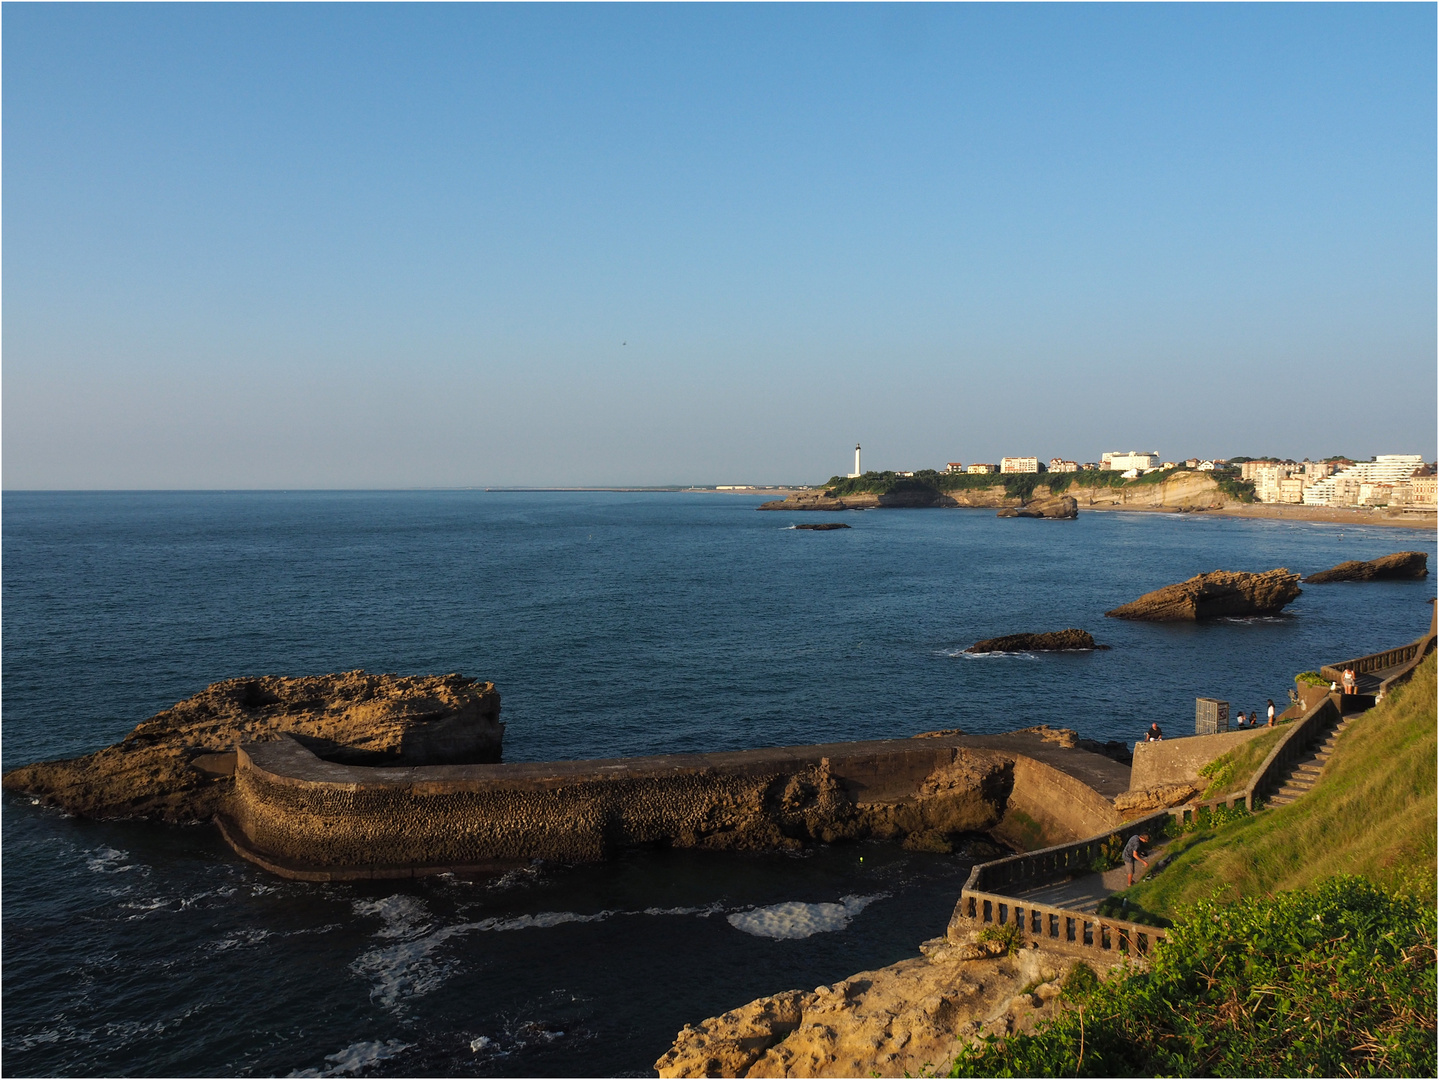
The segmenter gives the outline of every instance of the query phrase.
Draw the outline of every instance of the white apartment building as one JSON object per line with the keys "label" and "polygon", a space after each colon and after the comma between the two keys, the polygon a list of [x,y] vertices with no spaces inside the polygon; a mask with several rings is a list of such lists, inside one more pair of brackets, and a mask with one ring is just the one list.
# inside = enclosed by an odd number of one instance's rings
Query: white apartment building
{"label": "white apartment building", "polygon": [[1048,467],[1050,472],[1061,473],[1066,473],[1077,472],[1079,467],[1076,461],[1055,458],[1051,458]]}
{"label": "white apartment building", "polygon": [[1326,505],[1341,506],[1358,504],[1363,498],[1358,486],[1365,484],[1393,484],[1409,480],[1424,464],[1422,455],[1379,455],[1369,462],[1357,462],[1309,486],[1304,493],[1303,500],[1306,505]]}
{"label": "white apartment building", "polygon": [[1140,452],[1132,450],[1128,452],[1106,452],[1101,455],[1101,469],[1123,472],[1132,469],[1137,469],[1142,472],[1157,468],[1161,460],[1157,452]]}
{"label": "white apartment building", "polygon": [[1015,473],[1037,473],[1039,469],[1038,459],[1034,456],[1026,457],[1001,457],[1000,472],[1008,474]]}
{"label": "white apartment building", "polygon": [[1439,495],[1439,477],[1435,473],[1429,472],[1412,476],[1410,480],[1411,494],[1411,505],[1433,508]]}
{"label": "white apartment building", "polygon": [[991,463],[972,463],[967,467],[965,471],[970,474],[999,473],[999,467]]}
{"label": "white apartment building", "polygon": [[956,462],[949,462],[946,466],[945,472],[951,474],[963,473],[965,471],[962,463]]}

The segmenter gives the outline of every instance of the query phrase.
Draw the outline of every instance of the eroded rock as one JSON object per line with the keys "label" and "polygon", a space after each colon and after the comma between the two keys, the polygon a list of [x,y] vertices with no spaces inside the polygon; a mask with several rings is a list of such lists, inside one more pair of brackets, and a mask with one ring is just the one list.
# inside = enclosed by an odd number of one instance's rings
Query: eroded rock
{"label": "eroded rock", "polygon": [[1075,958],[1039,949],[1024,949],[1011,957],[987,943],[939,939],[921,944],[921,956],[805,992],[795,990],[765,998],[685,1028],[654,1066],[660,1077],[802,1077],[944,1075],[962,1043],[983,1035],[1028,1030],[1061,1009],[1060,982]]}
{"label": "eroded rock", "polygon": [[1019,507],[1006,507],[998,511],[995,516],[1009,518],[1031,518],[1072,519],[1078,517],[1078,502],[1074,497],[1067,495],[1058,495],[1045,498],[1037,498]]}
{"label": "eroded rock", "polygon": [[1304,579],[1305,583],[1313,584],[1396,579],[1422,579],[1428,575],[1426,552],[1409,551],[1390,554],[1370,561],[1346,561],[1330,569],[1313,574]]}
{"label": "eroded rock", "polygon": [[500,760],[503,725],[499,720],[500,698],[493,685],[459,675],[412,677],[356,671],[321,676],[240,678],[221,681],[140,724],[118,744],[79,758],[21,766],[4,774],[4,789],[24,792],[83,816],[152,818],[176,823],[210,819],[233,788],[233,750],[237,744],[293,734],[319,756],[351,765],[405,765],[494,762]]}
{"label": "eroded rock", "polygon": [[1107,650],[1109,646],[1097,645],[1089,632],[1071,628],[1055,632],[1013,634],[980,641],[966,649],[968,653],[1092,650]]}
{"label": "eroded rock", "polygon": [[1262,573],[1216,571],[1200,574],[1184,582],[1152,591],[1129,603],[1107,612],[1106,616],[1146,621],[1189,621],[1226,616],[1275,615],[1301,594],[1299,575],[1280,568]]}

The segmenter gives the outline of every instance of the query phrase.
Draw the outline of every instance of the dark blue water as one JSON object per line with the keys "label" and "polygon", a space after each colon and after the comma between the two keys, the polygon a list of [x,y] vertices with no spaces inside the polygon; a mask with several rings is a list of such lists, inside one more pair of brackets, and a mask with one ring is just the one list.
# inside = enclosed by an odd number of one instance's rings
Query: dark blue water
{"label": "dark blue water", "polygon": [[[991,732],[1043,722],[1130,741],[1154,719],[1180,733],[1192,723],[1194,696],[1222,696],[1243,710],[1285,700],[1295,672],[1411,639],[1428,624],[1429,582],[1312,587],[1279,618],[1172,627],[1104,620],[1102,612],[1147,590],[1212,568],[1307,571],[1405,548],[1436,552],[1432,532],[1213,518],[1089,512],[1073,523],[997,519],[985,511],[883,511],[843,515],[852,530],[817,534],[785,528],[816,516],[761,513],[739,495],[446,493],[4,495],[4,766],[86,752],[117,740],[141,720],[221,677],[351,670],[481,675],[502,689],[508,760],[585,757],[891,737],[942,727]],[[209,829],[84,822],[10,798],[4,803],[3,1040],[5,1074],[645,1074],[679,1027],[765,993],[826,982],[901,958],[942,929],[969,864],[964,856],[919,855],[876,845],[822,849],[802,858],[645,853],[599,867],[539,866],[497,881],[318,886],[281,882],[235,859]],[[1112,652],[978,659],[959,654],[978,637],[1072,626],[1091,630]],[[777,939],[746,932],[748,914],[778,905],[770,922],[810,936]]]}

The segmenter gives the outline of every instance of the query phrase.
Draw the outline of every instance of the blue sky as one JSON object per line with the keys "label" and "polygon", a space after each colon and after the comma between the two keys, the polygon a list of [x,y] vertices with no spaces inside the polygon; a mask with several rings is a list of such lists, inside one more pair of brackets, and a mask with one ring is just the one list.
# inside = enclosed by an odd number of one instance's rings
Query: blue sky
{"label": "blue sky", "polygon": [[1167,456],[1425,453],[1436,450],[1436,9],[1431,5],[644,6],[10,5],[3,7],[3,484],[8,488],[192,488],[815,482],[847,469],[857,440],[872,468],[920,468],[1020,453],[1094,460],[1104,449],[1154,449]]}

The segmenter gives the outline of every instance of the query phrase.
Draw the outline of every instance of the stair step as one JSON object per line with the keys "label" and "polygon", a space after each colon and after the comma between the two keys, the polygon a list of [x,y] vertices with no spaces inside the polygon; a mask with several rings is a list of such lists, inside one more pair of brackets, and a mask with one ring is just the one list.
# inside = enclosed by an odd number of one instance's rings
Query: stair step
{"label": "stair step", "polygon": [[1304,789],[1296,788],[1285,785],[1279,789],[1278,794],[1284,796],[1291,798],[1297,798],[1308,793],[1308,789]]}
{"label": "stair step", "polygon": [[1323,762],[1319,763],[1304,763],[1297,766],[1297,771],[1304,773],[1312,774],[1316,776],[1323,772]]}
{"label": "stair step", "polygon": [[1269,806],[1279,806],[1291,804],[1295,800],[1291,797],[1280,795],[1276,795],[1268,800]]}

